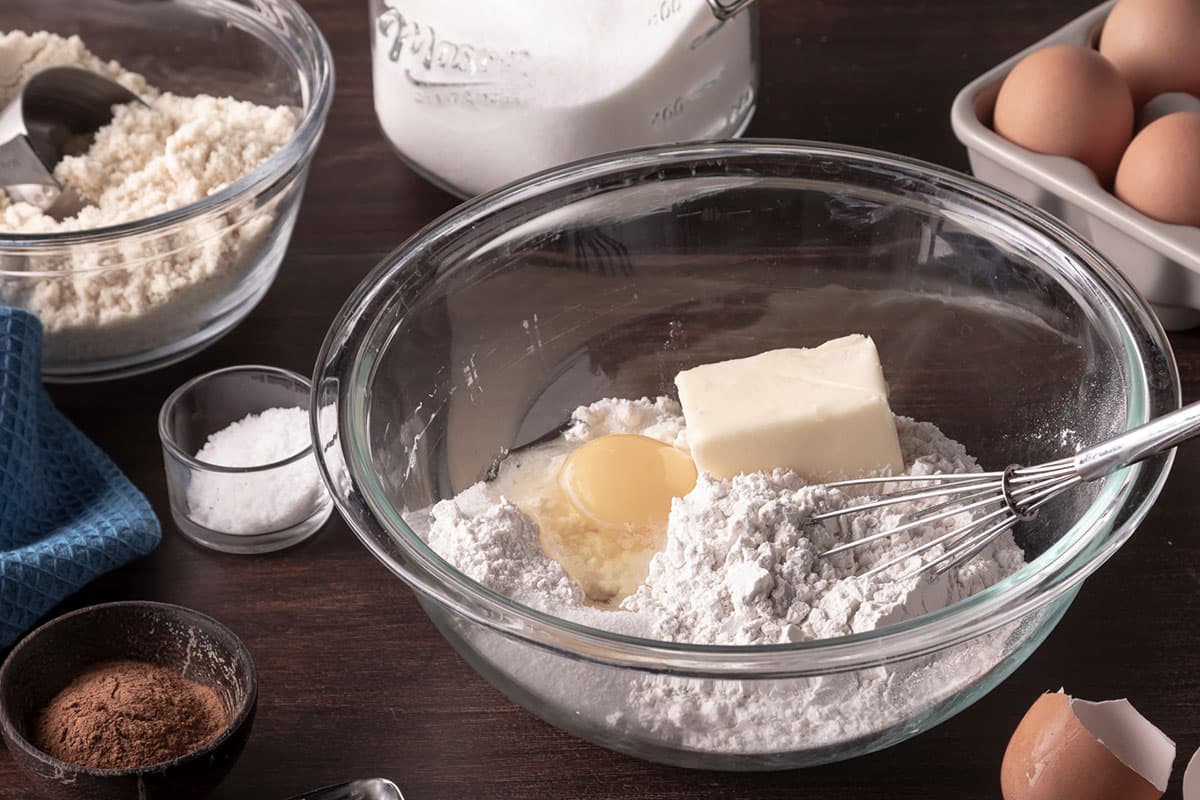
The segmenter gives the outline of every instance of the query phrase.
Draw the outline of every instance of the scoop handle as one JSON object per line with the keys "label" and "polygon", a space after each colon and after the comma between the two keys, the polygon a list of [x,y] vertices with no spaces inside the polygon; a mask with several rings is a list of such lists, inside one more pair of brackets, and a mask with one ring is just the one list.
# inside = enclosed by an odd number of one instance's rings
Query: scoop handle
{"label": "scoop handle", "polygon": [[1128,466],[1165,451],[1200,434],[1200,402],[1194,402],[1098,444],[1079,451],[1074,458],[1075,469],[1083,480],[1092,480],[1104,476],[1122,467]]}

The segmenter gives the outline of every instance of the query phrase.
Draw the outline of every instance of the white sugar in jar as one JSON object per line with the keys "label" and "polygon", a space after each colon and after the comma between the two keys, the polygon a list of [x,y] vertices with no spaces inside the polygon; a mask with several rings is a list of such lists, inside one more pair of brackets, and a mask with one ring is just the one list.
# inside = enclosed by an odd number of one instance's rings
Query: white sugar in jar
{"label": "white sugar in jar", "polygon": [[374,103],[382,129],[401,157],[433,182],[462,197],[483,192],[533,172],[584,157],[635,146],[740,135],[754,112],[758,81],[757,10],[754,4],[721,22],[706,0],[371,0]]}

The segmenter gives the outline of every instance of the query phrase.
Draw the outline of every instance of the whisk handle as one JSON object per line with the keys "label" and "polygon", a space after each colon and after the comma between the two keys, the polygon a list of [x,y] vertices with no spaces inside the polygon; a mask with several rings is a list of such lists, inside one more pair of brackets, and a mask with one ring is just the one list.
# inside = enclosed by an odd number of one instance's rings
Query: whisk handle
{"label": "whisk handle", "polygon": [[1078,452],[1074,459],[1076,471],[1083,480],[1090,480],[1102,477],[1122,467],[1130,465],[1167,450],[1200,434],[1200,402],[1195,402],[1157,418],[1148,423],[1120,434],[1106,441]]}

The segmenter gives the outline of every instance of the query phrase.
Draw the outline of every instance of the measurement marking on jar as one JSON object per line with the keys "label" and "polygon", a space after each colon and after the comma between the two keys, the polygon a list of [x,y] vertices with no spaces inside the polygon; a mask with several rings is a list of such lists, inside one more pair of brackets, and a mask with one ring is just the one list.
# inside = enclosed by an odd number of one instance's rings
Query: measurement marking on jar
{"label": "measurement marking on jar", "polygon": [[411,69],[405,69],[405,76],[411,85],[421,88],[458,88],[484,86],[492,85],[492,81],[444,81],[430,80],[418,78],[412,73]]}
{"label": "measurement marking on jar", "polygon": [[747,112],[753,107],[755,100],[755,88],[752,86],[746,86],[731,105],[726,117],[726,124],[732,126],[737,124],[746,117]]}
{"label": "measurement marking on jar", "polygon": [[417,105],[444,108],[454,107],[498,109],[518,108],[525,105],[524,101],[517,97],[500,92],[490,91],[480,91],[469,89],[455,89],[443,90],[439,87],[414,95],[413,102]]}
{"label": "measurement marking on jar", "polygon": [[652,114],[650,121],[651,128],[658,128],[669,124],[684,113],[688,107],[721,82],[725,76],[725,70],[723,67],[715,76],[689,92],[685,94],[678,96],[668,104],[661,107]]}
{"label": "measurement marking on jar", "polygon": [[684,0],[661,0],[657,8],[652,11],[648,21],[648,26],[651,27],[668,21],[683,10],[684,4]]}

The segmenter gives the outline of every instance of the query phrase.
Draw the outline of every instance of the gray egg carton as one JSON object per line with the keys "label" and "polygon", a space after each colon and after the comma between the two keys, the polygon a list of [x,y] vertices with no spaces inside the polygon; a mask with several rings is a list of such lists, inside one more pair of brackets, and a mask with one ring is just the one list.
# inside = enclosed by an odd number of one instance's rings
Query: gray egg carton
{"label": "gray egg carton", "polygon": [[[1116,2],[1112,0],[1095,8],[969,83],[956,97],[951,110],[952,129],[968,151],[970,167],[976,177],[1048,211],[1081,233],[1132,282],[1153,306],[1166,330],[1183,330],[1200,325],[1200,228],[1158,222],[1125,205],[1102,186],[1091,171],[1073,159],[1034,153],[1004,139],[992,130],[992,114],[1001,83],[1018,61],[1035,50],[1058,42],[1094,46],[1109,10]],[[1144,108],[1139,124],[1173,110],[1200,109],[1200,99],[1187,95],[1173,94],[1157,97]]]}

